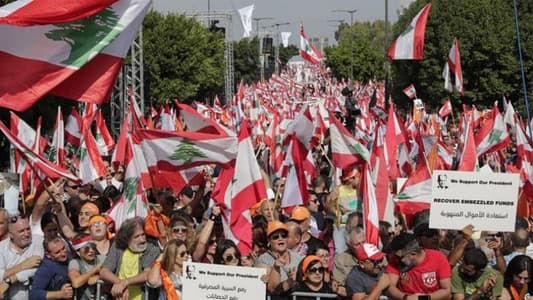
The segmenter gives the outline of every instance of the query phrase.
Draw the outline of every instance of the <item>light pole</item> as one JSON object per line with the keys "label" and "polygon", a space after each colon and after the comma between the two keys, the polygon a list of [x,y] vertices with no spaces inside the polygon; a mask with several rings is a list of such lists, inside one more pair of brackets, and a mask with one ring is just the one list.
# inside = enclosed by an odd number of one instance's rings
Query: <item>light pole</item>
{"label": "light pole", "polygon": [[264,79],[264,57],[262,51],[262,38],[260,37],[259,30],[259,22],[263,20],[270,20],[274,18],[268,17],[262,17],[260,18],[253,18],[253,19],[256,23],[256,33],[258,40],[259,49],[258,47],[259,62],[260,76],[260,80],[263,81]]}
{"label": "light pole", "polygon": [[274,73],[279,75],[279,49],[281,42],[279,27],[284,25],[288,25],[291,23],[289,22],[286,22],[282,23],[277,23],[272,25],[276,26],[276,39],[275,58],[275,69]]}
{"label": "light pole", "polygon": [[350,41],[350,78],[353,78],[353,42],[354,38],[353,33],[353,16],[357,9],[354,9],[350,10],[333,10],[333,12],[342,12],[349,13],[350,15],[350,32],[351,36]]}

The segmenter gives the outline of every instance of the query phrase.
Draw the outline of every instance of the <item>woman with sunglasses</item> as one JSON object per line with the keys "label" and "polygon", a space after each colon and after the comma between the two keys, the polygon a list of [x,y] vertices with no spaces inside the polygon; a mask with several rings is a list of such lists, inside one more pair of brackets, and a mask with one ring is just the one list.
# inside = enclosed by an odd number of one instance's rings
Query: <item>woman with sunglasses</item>
{"label": "woman with sunglasses", "polygon": [[219,241],[215,251],[214,258],[214,263],[219,264],[235,266],[241,266],[241,256],[240,252],[234,242],[227,239],[223,239]]}
{"label": "woman with sunglasses", "polygon": [[219,216],[221,212],[220,206],[216,205],[211,208],[211,212],[209,216],[205,221],[199,235],[194,247],[194,250],[192,254],[192,260],[202,262],[213,263],[213,257],[215,253],[216,247],[215,242],[217,241],[217,237],[215,227],[215,221]]}
{"label": "woman with sunglasses", "polygon": [[[326,269],[323,265],[322,258],[318,256],[314,255],[307,255],[298,266],[297,281],[293,289],[293,292],[322,293],[329,294],[336,293],[332,289],[329,283],[324,281],[324,276]],[[299,296],[298,299],[307,300],[315,299],[317,297],[311,297]]]}
{"label": "woman with sunglasses", "polygon": [[99,274],[103,261],[98,258],[98,252],[95,243],[90,238],[90,236],[76,237],[72,242],[74,250],[76,250],[78,257],[70,261],[68,267],[68,275],[72,285],[75,290],[76,299],[85,300],[94,299],[96,290],[97,281],[100,279]]}
{"label": "woman with sunglasses", "polygon": [[288,249],[288,229],[287,225],[279,221],[268,222],[267,230],[268,244],[268,250],[256,259],[255,267],[262,267],[268,269],[268,273],[267,291],[272,299],[287,299],[296,279],[296,270],[298,265],[303,258],[294,251]]}
{"label": "woman with sunglasses", "polygon": [[161,291],[159,295],[159,300],[176,300],[181,298],[182,286],[183,264],[188,258],[188,251],[185,242],[182,240],[171,240],[166,245],[163,252],[155,262],[148,275],[147,280],[147,284],[151,287],[155,288],[162,287]]}
{"label": "woman with sunglasses", "polygon": [[533,259],[525,255],[518,255],[511,260],[508,265],[504,274],[504,280],[502,294],[500,300],[528,300],[532,294],[533,296],[533,282],[530,276],[533,276]]}

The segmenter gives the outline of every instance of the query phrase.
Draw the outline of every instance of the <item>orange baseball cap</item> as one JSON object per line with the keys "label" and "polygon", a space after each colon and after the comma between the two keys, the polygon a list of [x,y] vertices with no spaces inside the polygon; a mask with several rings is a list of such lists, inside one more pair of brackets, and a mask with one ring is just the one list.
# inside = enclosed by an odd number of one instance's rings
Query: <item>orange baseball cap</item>
{"label": "orange baseball cap", "polygon": [[308,209],[306,207],[302,206],[297,206],[292,210],[291,217],[292,220],[301,221],[302,221],[310,217],[310,213]]}
{"label": "orange baseball cap", "polygon": [[315,255],[309,255],[304,258],[301,267],[302,265],[302,274],[305,274],[313,262],[320,262],[322,261],[320,257]]}
{"label": "orange baseball cap", "polygon": [[288,226],[285,224],[281,222],[276,220],[276,221],[269,222],[267,228],[267,236],[269,236],[276,231],[281,230],[288,232]]}

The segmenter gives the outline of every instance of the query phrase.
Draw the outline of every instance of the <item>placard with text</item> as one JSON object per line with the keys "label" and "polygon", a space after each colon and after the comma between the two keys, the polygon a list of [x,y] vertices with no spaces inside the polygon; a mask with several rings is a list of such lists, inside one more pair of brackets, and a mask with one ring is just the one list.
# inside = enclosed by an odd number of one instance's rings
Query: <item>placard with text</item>
{"label": "placard with text", "polygon": [[501,173],[490,173],[468,172],[434,170],[432,180],[432,197],[430,215],[430,228],[455,229],[459,230],[470,224],[474,225],[474,230],[505,231],[514,231],[518,196],[519,174]]}
{"label": "placard with text", "polygon": [[184,273],[182,278],[183,284],[182,299],[208,300],[219,299],[233,300],[265,299],[266,293],[266,284],[260,279],[266,273],[266,269],[262,268],[239,267],[235,267],[223,265],[186,262],[184,265]]}

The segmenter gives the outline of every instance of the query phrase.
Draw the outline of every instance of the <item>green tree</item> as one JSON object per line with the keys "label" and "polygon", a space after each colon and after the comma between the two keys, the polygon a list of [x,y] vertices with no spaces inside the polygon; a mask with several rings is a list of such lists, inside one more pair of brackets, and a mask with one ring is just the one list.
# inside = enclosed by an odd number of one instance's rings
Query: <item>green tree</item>
{"label": "green tree", "polygon": [[[440,106],[444,98],[450,96],[443,88],[444,83],[441,74],[454,38],[457,37],[459,41],[464,83],[465,97],[454,94],[452,98],[454,105],[459,108],[461,101],[468,103],[472,102],[482,107],[490,107],[494,100],[501,100],[505,94],[516,103],[520,94],[520,74],[517,56],[516,37],[512,5],[512,1],[498,0],[473,0],[469,1],[453,0],[433,0],[426,27],[424,61],[393,61],[393,97],[399,103],[406,103],[405,98],[401,91],[406,86],[412,83],[416,86],[418,96],[435,109]],[[395,38],[402,31],[416,14],[428,1],[418,0],[411,4],[400,17],[394,28]],[[522,24],[522,40],[525,49],[532,49],[531,40],[532,26],[526,22],[526,17],[531,17],[532,5],[521,0]]]}
{"label": "green tree", "polygon": [[150,68],[151,76],[151,93],[155,101],[159,103],[169,102],[177,98],[185,102],[190,102],[194,100],[210,98],[217,94],[221,95],[223,91],[224,77],[224,40],[222,34],[211,32],[195,19],[181,15],[170,13],[166,15],[153,11],[146,15],[143,25],[143,38],[145,59]]}
{"label": "green tree", "polygon": [[252,39],[244,38],[238,41],[235,41],[233,46],[234,56],[235,84],[238,84],[242,80],[249,84],[258,81],[260,76],[259,71],[259,57],[258,53],[259,41],[256,36]]}
{"label": "green tree", "polygon": [[[384,44],[385,36],[384,30],[385,21],[378,20],[373,22],[356,22],[351,26],[345,23],[341,23],[335,35],[338,42],[337,46],[331,47],[326,49],[327,65],[332,69],[333,73],[336,77],[353,78],[360,81],[377,78],[378,79],[383,79],[385,74],[384,70],[385,58]],[[353,69],[354,73],[350,77],[352,59],[350,55],[353,55]],[[349,54],[352,49],[353,54]]]}

